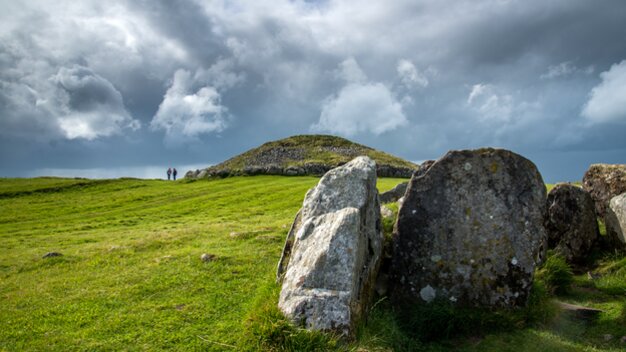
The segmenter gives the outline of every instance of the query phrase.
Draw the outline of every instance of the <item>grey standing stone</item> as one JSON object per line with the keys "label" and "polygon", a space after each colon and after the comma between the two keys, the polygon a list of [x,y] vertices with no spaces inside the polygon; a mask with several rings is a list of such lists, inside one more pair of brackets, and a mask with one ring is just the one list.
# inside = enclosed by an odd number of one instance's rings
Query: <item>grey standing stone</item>
{"label": "grey standing stone", "polygon": [[562,254],[569,263],[579,262],[585,259],[593,245],[599,239],[599,232],[594,203],[590,195],[580,187],[570,184],[562,183],[555,186],[549,193],[547,199],[547,212],[545,220],[545,225],[548,235],[548,248],[553,249]]}
{"label": "grey standing stone", "polygon": [[613,197],[626,192],[626,164],[592,164],[585,173],[583,179],[583,189],[589,193],[594,201],[597,215],[604,219],[609,202]]}
{"label": "grey standing stone", "polygon": [[613,197],[610,201],[606,216],[606,225],[607,235],[612,246],[617,249],[624,250],[626,249],[626,193]]}
{"label": "grey standing stone", "polygon": [[317,186],[309,191],[289,233],[278,269],[278,278],[283,280],[279,303],[280,310],[295,323],[308,329],[330,331],[345,335],[352,335],[356,324],[365,315],[371,297],[381,256],[382,238],[379,201],[376,186],[376,163],[368,157],[358,157],[349,163],[329,171],[320,180]]}
{"label": "grey standing stone", "polygon": [[394,252],[392,262],[391,295],[397,303],[424,303],[439,298],[458,304],[474,306],[518,306],[526,303],[533,279],[534,270],[545,254],[546,234],[543,224],[546,201],[546,190],[541,176],[532,162],[508,150],[485,148],[476,150],[451,151],[435,163],[421,176],[415,175],[411,180],[394,229]]}
{"label": "grey standing stone", "polygon": [[207,170],[206,169],[201,171],[196,175],[196,178],[203,179],[203,178],[207,178],[209,175]]}

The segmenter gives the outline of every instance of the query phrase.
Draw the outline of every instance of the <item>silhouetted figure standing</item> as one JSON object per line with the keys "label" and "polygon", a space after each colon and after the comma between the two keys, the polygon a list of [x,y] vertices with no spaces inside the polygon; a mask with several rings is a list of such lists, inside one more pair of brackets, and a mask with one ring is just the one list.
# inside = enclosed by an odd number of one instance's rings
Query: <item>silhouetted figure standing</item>
{"label": "silhouetted figure standing", "polygon": [[173,168],[173,180],[176,180],[177,175],[177,171],[176,168]]}
{"label": "silhouetted figure standing", "polygon": [[169,181],[171,178],[172,173],[172,169],[170,168],[168,168],[167,173],[167,177]]}

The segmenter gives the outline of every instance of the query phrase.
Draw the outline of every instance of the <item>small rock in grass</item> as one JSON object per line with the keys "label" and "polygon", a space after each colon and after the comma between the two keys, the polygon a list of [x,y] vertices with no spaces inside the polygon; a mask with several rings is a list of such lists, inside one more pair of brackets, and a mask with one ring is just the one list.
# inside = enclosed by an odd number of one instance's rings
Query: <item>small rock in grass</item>
{"label": "small rock in grass", "polygon": [[49,252],[45,254],[42,258],[58,257],[63,255],[62,254],[58,252]]}
{"label": "small rock in grass", "polygon": [[588,279],[592,281],[596,280],[600,278],[601,278],[601,274],[588,271],[587,274]]}
{"label": "small rock in grass", "polygon": [[211,254],[203,253],[200,258],[202,262],[209,262],[215,259],[215,255]]}
{"label": "small rock in grass", "polygon": [[603,338],[605,341],[611,341],[609,340],[613,339],[613,335],[609,334],[605,334],[604,333]]}
{"label": "small rock in grass", "polygon": [[241,236],[241,234],[237,232],[232,232],[228,235],[232,238],[236,238]]}
{"label": "small rock in grass", "polygon": [[392,210],[387,207],[383,205],[382,205],[380,209],[381,209],[381,214],[383,218],[388,218],[393,217],[394,214]]}
{"label": "small rock in grass", "polygon": [[620,339],[620,341],[622,344],[626,344],[626,336],[622,336]]}

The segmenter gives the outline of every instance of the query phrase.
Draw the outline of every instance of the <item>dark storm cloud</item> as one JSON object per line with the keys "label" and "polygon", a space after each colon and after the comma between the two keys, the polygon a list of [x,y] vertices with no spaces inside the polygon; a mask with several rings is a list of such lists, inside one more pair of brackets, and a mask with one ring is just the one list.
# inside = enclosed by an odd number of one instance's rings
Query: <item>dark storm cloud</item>
{"label": "dark storm cloud", "polygon": [[225,46],[217,34],[212,19],[206,16],[205,12],[201,5],[193,1],[179,0],[167,0],[149,1],[127,1],[128,6],[131,12],[146,19],[151,27],[160,35],[175,41],[180,44],[194,64],[201,65],[212,62],[225,51]]}
{"label": "dark storm cloud", "polygon": [[[68,167],[87,164],[93,159],[124,166],[165,157],[189,164],[207,160],[216,162],[270,139],[314,131],[340,134],[412,160],[434,159],[449,149],[494,145],[513,149],[530,157],[537,156],[552,178],[580,178],[576,173],[594,156],[626,154],[626,110],[626,62],[626,8],[621,0],[594,1],[440,0],[371,2],[335,1],[179,1],[51,2],[32,1],[0,4],[0,136],[25,151],[19,155],[35,164],[43,162],[33,150],[47,150],[47,164],[57,162]],[[580,161],[560,174],[549,162],[564,153],[581,153]],[[0,153],[3,160],[17,163],[16,159]],[[38,148],[25,145],[39,139]]]}

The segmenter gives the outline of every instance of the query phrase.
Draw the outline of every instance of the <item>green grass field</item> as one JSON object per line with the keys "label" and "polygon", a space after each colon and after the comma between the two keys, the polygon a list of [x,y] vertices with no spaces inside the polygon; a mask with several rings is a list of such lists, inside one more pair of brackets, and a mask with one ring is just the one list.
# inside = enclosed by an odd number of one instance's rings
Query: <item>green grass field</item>
{"label": "green grass field", "polygon": [[[316,184],[317,177],[256,176],[192,182],[125,179],[97,180],[47,178],[27,179],[0,179],[0,351],[147,350],[281,350],[330,349],[364,351],[419,350],[601,351],[626,348],[619,340],[626,332],[626,260],[616,255],[597,254],[598,271],[605,276],[591,283],[584,274],[576,276],[574,290],[560,299],[604,309],[597,323],[585,324],[558,315],[517,329],[489,329],[430,342],[417,339],[401,325],[395,312],[382,300],[375,307],[368,322],[360,328],[356,341],[346,344],[321,334],[311,334],[288,325],[275,309],[278,287],[274,282],[275,269],[285,236],[307,190]],[[379,190],[388,190],[403,179],[380,179]],[[204,253],[215,255],[214,261],[202,262],[200,256]],[[41,258],[45,253],[62,252],[61,257]],[[604,334],[614,335],[606,342]]]}

